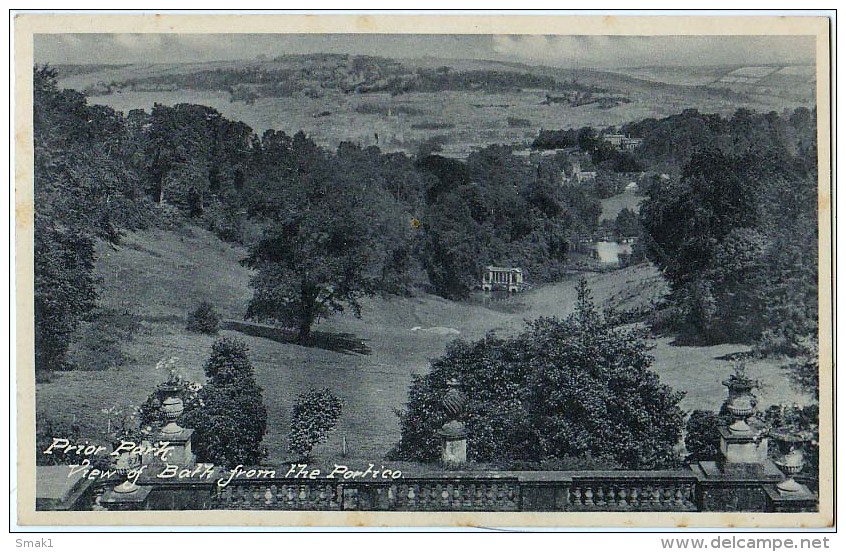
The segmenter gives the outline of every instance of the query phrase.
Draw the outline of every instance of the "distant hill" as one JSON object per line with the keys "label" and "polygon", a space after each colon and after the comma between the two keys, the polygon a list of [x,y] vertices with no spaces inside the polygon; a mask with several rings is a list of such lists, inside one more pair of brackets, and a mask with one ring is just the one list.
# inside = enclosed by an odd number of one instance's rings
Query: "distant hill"
{"label": "distant hill", "polygon": [[717,92],[729,91],[752,99],[780,98],[789,101],[804,102],[811,105],[815,102],[816,86],[816,68],[812,65],[761,65],[759,66],[716,66],[696,68],[684,67],[643,67],[618,70],[623,74],[649,81],[674,85],[702,87]]}
{"label": "distant hill", "polygon": [[[510,78],[532,76],[527,82],[513,81],[513,88],[552,84],[543,79],[554,79],[560,87],[594,87],[617,93],[628,93],[636,95],[660,93],[688,97],[692,106],[712,96],[725,98],[727,91],[735,92],[734,101],[749,101],[748,93],[758,97],[754,101],[763,103],[772,97],[810,104],[814,102],[815,67],[811,66],[733,66],[616,68],[612,70],[559,68],[501,61],[422,58],[400,60],[380,57],[313,54],[281,57],[273,60],[247,60],[169,64],[79,65],[58,65],[65,86],[81,90],[94,87],[97,83],[140,86],[179,80],[184,84],[210,77],[210,82],[194,82],[193,86],[209,89],[224,89],[233,83],[220,84],[225,75],[243,78],[240,84],[257,83],[268,84],[265,79],[280,81],[294,79],[304,86],[317,83],[327,89],[327,83],[350,87],[349,91],[377,92],[389,91],[387,84],[391,78],[418,80],[429,72],[442,76],[483,72],[509,74]],[[249,78],[261,73],[267,76],[254,79]]]}
{"label": "distant hill", "polygon": [[302,129],[321,146],[335,148],[342,141],[379,146],[382,150],[415,153],[422,144],[437,142],[447,151],[467,152],[494,143],[528,145],[540,129],[604,128],[649,118],[662,118],[694,107],[704,113],[732,114],[739,106],[762,112],[814,106],[813,81],[806,79],[802,68],[776,68],[748,83],[744,68],[644,68],[625,70],[566,69],[497,61],[423,58],[414,60],[364,56],[313,54],[262,60],[108,66],[59,66],[60,86],[85,91],[91,103],[107,105],[125,113],[133,109],[151,110],[153,104],[195,103],[212,107],[228,118],[245,122],[259,134],[270,128],[293,134]]}

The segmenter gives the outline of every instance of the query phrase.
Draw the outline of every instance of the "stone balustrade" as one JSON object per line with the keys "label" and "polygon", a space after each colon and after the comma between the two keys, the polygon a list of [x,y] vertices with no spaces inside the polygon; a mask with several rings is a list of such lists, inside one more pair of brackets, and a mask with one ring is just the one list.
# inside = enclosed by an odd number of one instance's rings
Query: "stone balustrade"
{"label": "stone balustrade", "polygon": [[696,499],[696,479],[682,474],[675,474],[662,477],[658,474],[628,474],[600,476],[575,477],[570,491],[569,510],[576,511],[693,511],[697,510]]}
{"label": "stone balustrade", "polygon": [[[772,465],[756,474],[714,475],[695,464],[689,469],[666,471],[474,472],[451,472],[386,481],[303,480],[280,477],[256,479],[234,479],[223,487],[214,480],[184,482],[152,480],[138,482],[149,491],[133,508],[122,503],[118,509],[173,510],[368,511],[480,511],[495,512],[528,511],[596,512],[791,511],[790,501],[774,501],[772,490],[782,475]],[[81,510],[95,509],[98,499],[115,481],[94,482],[70,509]],[[817,502],[805,500],[792,511],[815,511]]]}

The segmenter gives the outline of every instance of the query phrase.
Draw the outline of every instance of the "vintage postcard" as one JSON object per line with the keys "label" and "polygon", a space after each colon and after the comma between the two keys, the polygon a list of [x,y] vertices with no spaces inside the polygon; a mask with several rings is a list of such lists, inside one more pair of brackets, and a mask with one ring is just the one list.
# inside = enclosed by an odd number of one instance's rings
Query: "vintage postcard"
{"label": "vintage postcard", "polygon": [[830,527],[834,522],[830,20],[820,16],[355,15],[19,13],[14,21],[16,280],[16,500],[18,525],[50,527],[87,526],[770,527]]}

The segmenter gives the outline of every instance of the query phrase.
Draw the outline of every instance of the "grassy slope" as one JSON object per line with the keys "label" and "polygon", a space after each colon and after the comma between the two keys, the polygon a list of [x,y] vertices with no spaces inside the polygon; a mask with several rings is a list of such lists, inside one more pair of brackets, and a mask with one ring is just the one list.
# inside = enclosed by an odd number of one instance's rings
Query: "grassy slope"
{"label": "grassy slope", "polygon": [[[371,347],[370,355],[353,355],[297,346],[228,331],[221,333],[247,341],[270,418],[265,442],[272,462],[284,461],[291,406],[296,395],[312,387],[328,387],[347,401],[339,430],[315,452],[321,458],[338,457],[345,436],[351,459],[380,460],[400,436],[394,409],[403,407],[412,375],[425,373],[429,360],[440,355],[457,330],[464,339],[476,339],[493,329],[504,334],[520,331],[524,320],[542,316],[565,316],[571,312],[575,294],[572,281],[559,284],[542,286],[520,296],[507,309],[476,304],[457,304],[432,296],[403,299],[374,298],[367,301],[361,321],[345,314],[320,323],[316,330],[354,333]],[[53,382],[37,385],[37,416],[78,420],[85,435],[92,436],[107,424],[100,410],[113,405],[139,405],[165,376],[153,369],[157,360],[174,354],[192,379],[203,380],[202,368],[214,338],[188,333],[184,328],[184,315],[202,299],[211,300],[226,317],[241,318],[250,295],[248,271],[237,264],[244,251],[224,244],[205,231],[194,229],[173,233],[157,231],[129,235],[120,249],[102,248],[97,268],[102,281],[101,302],[102,306],[138,313],[143,325],[125,349],[131,360],[123,367],[97,372],[76,371],[59,374]],[[654,350],[655,368],[667,384],[688,392],[683,407],[717,409],[725,393],[719,381],[732,371],[729,363],[718,358],[744,348],[730,345],[714,347],[675,347],[666,339],[658,339]],[[613,272],[590,275],[588,279],[598,304],[630,308],[662,294],[664,285],[654,269],[644,265]],[[781,370],[769,363],[754,363],[749,372],[770,384],[761,395],[762,403],[805,401],[802,396],[792,394]]]}
{"label": "grassy slope", "polygon": [[640,204],[646,197],[629,192],[623,192],[623,193],[601,200],[601,204],[602,210],[600,216],[600,221],[607,220],[614,221],[622,210],[626,208],[638,213]]}

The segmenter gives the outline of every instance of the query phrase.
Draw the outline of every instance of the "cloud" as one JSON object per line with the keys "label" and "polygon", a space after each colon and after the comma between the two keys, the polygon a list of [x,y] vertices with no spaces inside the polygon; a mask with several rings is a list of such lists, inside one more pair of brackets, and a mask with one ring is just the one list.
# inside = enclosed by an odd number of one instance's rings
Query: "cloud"
{"label": "cloud", "polygon": [[812,37],[738,36],[663,36],[501,35],[356,35],[334,34],[324,35],[272,34],[95,34],[35,35],[36,61],[40,63],[166,63],[250,59],[262,54],[272,57],[283,54],[317,52],[363,54],[402,57],[478,58],[497,59],[555,66],[608,68],[653,65],[749,64],[766,63],[808,63],[814,60],[814,45]]}
{"label": "cloud", "polygon": [[140,50],[144,51],[151,50],[156,50],[160,48],[163,42],[162,34],[115,34],[113,35],[107,35],[106,41],[113,43],[116,47],[128,50],[135,51]]}

